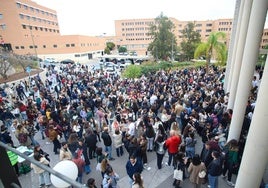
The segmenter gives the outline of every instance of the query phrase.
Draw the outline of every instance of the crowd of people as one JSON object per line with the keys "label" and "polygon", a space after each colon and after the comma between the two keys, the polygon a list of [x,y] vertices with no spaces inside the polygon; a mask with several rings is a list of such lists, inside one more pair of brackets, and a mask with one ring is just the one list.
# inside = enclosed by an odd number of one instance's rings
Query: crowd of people
{"label": "crowd of people", "polygon": [[[42,139],[49,139],[53,144],[53,152],[60,155],[59,160],[72,160],[78,167],[79,171],[77,181],[82,182],[83,173],[91,173],[90,160],[97,160],[98,164],[96,169],[101,172],[103,178],[102,187],[117,187],[119,176],[108,161],[115,160],[112,150],[115,149],[118,159],[127,152],[129,160],[126,164],[126,170],[130,180],[130,186],[137,188],[144,188],[141,175],[148,162],[147,153],[155,151],[157,156],[157,168],[161,169],[163,165],[163,157],[167,152],[168,158],[167,165],[183,171],[183,178],[174,180],[173,186],[179,187],[184,178],[189,178],[194,187],[198,187],[207,181],[211,188],[218,187],[217,182],[218,176],[227,174],[227,184],[233,187],[232,174],[238,169],[246,136],[254,109],[257,89],[253,89],[247,107],[240,140],[233,140],[226,143],[228,131],[232,116],[232,110],[227,108],[229,94],[223,91],[224,71],[212,66],[208,72],[203,68],[192,68],[180,70],[163,70],[135,79],[128,79],[122,78],[118,75],[110,75],[101,71],[89,71],[86,65],[69,65],[58,68],[48,67],[45,79],[41,79],[39,75],[32,77],[30,81],[20,81],[15,84],[2,84],[2,96],[0,100],[0,119],[4,123],[1,127],[1,141],[14,146],[9,131],[17,138],[20,145],[36,148],[41,146],[35,138],[35,134],[41,134]],[[40,186],[52,184],[47,179],[47,172],[37,169],[40,179]],[[44,164],[50,163],[44,154],[36,151],[33,158]],[[200,154],[196,152],[195,147],[198,141],[199,136],[205,147]],[[96,187],[92,178],[87,181],[89,187]],[[205,171],[206,177],[199,177],[200,171]],[[103,142],[104,148],[97,146],[97,142]],[[66,140],[61,143],[62,139]]]}

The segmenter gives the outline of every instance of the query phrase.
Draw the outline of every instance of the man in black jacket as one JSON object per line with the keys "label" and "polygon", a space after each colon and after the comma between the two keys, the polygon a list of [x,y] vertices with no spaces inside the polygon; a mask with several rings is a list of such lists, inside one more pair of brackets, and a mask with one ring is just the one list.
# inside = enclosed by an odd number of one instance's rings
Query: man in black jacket
{"label": "man in black jacket", "polygon": [[209,184],[211,188],[218,188],[218,178],[222,173],[222,163],[220,155],[221,154],[217,151],[213,151],[211,155],[212,155],[213,159],[210,164],[209,164],[207,168],[208,172],[208,176]]}
{"label": "man in black jacket", "polygon": [[104,127],[103,130],[101,137],[103,140],[105,147],[105,152],[109,153],[108,154],[108,159],[111,160],[115,160],[112,156],[112,140],[108,132],[108,127]]}

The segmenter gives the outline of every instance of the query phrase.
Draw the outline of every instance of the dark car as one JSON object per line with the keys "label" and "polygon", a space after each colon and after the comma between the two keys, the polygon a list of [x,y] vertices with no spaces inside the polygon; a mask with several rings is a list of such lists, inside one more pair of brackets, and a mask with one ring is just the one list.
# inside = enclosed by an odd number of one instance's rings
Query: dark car
{"label": "dark car", "polygon": [[60,62],[62,64],[74,64],[76,63],[72,60],[70,59],[66,59]]}

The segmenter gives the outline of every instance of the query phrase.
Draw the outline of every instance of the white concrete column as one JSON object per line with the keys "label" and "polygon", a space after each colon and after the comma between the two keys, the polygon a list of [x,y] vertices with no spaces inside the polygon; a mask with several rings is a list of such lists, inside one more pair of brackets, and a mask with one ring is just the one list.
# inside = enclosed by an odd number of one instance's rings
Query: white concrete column
{"label": "white concrete column", "polygon": [[268,4],[268,0],[254,0],[252,6],[248,30],[246,40],[243,57],[243,62],[241,68],[239,80],[237,89],[235,102],[232,119],[229,132],[228,140],[234,139],[238,140],[240,136],[241,131],[244,118],[244,115],[249,94],[251,87],[251,83],[256,63],[258,58],[259,50],[259,46],[261,39],[265,22]]}
{"label": "white concrete column", "polygon": [[230,93],[228,103],[227,109],[233,109],[236,97],[238,80],[239,80],[240,71],[244,49],[245,42],[247,34],[250,15],[252,3],[253,0],[245,0],[243,5],[243,8],[242,15],[239,15],[239,19],[238,22],[241,22],[239,32],[236,33],[237,40],[237,44],[235,47],[235,54],[232,58],[232,73],[230,77],[229,84],[229,88],[228,88]]}
{"label": "white concrete column", "polygon": [[[224,85],[224,89],[226,93],[229,92],[228,87],[229,79],[232,75],[232,69],[233,65],[232,61],[232,57],[235,56],[236,47],[235,47],[237,43],[238,39],[238,38],[234,37],[236,36],[236,32],[238,32],[240,27],[240,23],[238,23],[239,14],[242,14],[241,0],[236,0],[235,11],[234,10],[234,15],[232,23],[232,31],[229,46],[228,52],[227,63],[225,72]],[[244,4],[244,1],[243,2]]]}
{"label": "white concrete column", "polygon": [[252,119],[252,121],[248,135],[239,172],[236,183],[236,188],[247,187],[251,188],[255,187],[259,187],[264,173],[267,166],[268,158],[268,135],[267,137],[268,129],[268,124],[267,126],[268,118],[268,61],[267,57],[262,81],[259,90],[256,105]]}

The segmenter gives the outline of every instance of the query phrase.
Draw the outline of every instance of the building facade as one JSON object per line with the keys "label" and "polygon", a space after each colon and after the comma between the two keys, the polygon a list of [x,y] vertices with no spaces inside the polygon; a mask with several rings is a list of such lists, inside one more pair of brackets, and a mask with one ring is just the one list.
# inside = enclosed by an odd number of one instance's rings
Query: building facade
{"label": "building facade", "polygon": [[57,16],[57,12],[51,9],[47,8],[29,0],[0,0],[0,41],[1,45],[11,50],[17,54],[29,54],[43,59],[47,57],[53,57],[59,60],[69,58],[79,62],[90,59],[95,56],[101,55],[106,45],[106,40],[102,37],[98,37],[74,35],[61,35],[60,32]]}
{"label": "building facade", "polygon": [[[139,54],[143,55],[146,54],[146,50],[150,42],[152,42],[152,38],[147,34],[149,30],[151,24],[155,23],[153,18],[149,19],[138,19],[116,20],[115,23],[115,29],[116,35],[119,39],[121,45],[126,46],[129,51],[135,51]],[[205,41],[209,35],[213,32],[224,32],[226,35],[225,43],[229,46],[230,39],[232,30],[232,25],[233,19],[223,19],[200,21],[180,21],[174,18],[168,18],[173,22],[175,27],[174,31],[177,41],[178,46],[182,41],[182,34],[181,32],[189,22],[193,22],[195,25],[195,31],[199,32],[201,36],[201,41]],[[260,45],[261,48],[268,44],[268,29],[264,29],[263,38],[262,42]]]}

